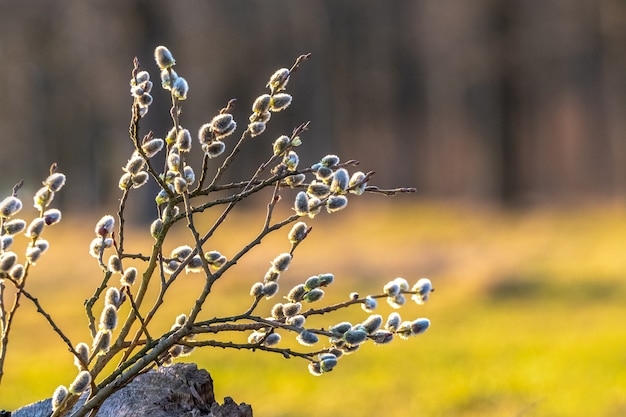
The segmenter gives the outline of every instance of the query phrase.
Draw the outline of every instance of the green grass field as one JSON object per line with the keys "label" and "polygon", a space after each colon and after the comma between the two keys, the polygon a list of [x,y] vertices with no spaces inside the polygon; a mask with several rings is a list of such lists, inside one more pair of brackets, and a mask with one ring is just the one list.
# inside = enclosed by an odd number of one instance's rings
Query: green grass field
{"label": "green grass field", "polygon": [[[429,317],[433,325],[426,333],[408,341],[398,340],[381,348],[368,343],[355,354],[342,358],[336,370],[319,378],[309,375],[304,361],[265,354],[216,349],[200,351],[188,358],[210,371],[214,379],[217,397],[232,396],[236,401],[251,403],[256,417],[369,416],[471,417],[475,416],[602,417],[626,415],[626,210],[614,207],[550,209],[516,213],[503,213],[486,209],[427,204],[401,205],[392,211],[385,204],[367,208],[366,202],[357,202],[347,211],[315,220],[313,233],[296,252],[294,263],[281,279],[283,292],[312,274],[335,272],[336,280],[323,301],[344,300],[350,291],[378,292],[387,281],[401,275],[412,282],[426,275],[437,288],[426,306],[409,304],[399,311],[403,318]],[[98,282],[98,267],[86,251],[98,213],[84,223],[66,221],[50,230],[51,249],[32,272],[28,287],[65,327],[74,342],[89,341],[81,304]],[[6,374],[0,389],[0,408],[11,409],[49,396],[58,384],[69,384],[76,373],[70,354],[25,299],[11,341]],[[208,316],[241,311],[249,305],[248,287],[263,276],[269,260],[289,247],[282,232],[257,249],[218,285],[204,312]],[[215,239],[215,248],[229,255],[261,226],[247,214],[240,214]],[[168,297],[159,323],[168,329],[175,315],[187,311],[184,302],[202,286],[198,275],[187,275]],[[139,248],[147,233],[138,230],[129,237],[128,249]],[[359,308],[349,311],[350,320],[361,321],[368,315]],[[386,316],[393,309],[381,303],[378,313]],[[347,318],[328,317],[328,324]],[[273,300],[260,307],[269,311]]]}

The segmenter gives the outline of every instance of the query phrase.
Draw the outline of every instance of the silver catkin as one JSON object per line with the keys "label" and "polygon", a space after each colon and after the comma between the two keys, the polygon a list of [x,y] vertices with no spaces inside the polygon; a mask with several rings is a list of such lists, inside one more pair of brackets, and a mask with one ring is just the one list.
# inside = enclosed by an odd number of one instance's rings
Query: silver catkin
{"label": "silver catkin", "polygon": [[92,380],[91,375],[88,371],[81,371],[69,387],[69,392],[75,395],[79,395],[88,389],[90,385]]}
{"label": "silver catkin", "polygon": [[118,318],[117,309],[115,305],[109,304],[105,306],[105,307],[101,314],[100,321],[100,328],[107,331],[113,331],[117,326]]}

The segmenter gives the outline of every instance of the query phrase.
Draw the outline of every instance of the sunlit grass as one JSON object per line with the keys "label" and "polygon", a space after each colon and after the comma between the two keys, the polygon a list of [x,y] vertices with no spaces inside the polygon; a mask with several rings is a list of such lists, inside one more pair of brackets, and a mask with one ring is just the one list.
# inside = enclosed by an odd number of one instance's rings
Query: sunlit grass
{"label": "sunlit grass", "polygon": [[[325,301],[344,300],[350,291],[358,290],[363,294],[379,290],[386,281],[400,275],[412,281],[428,275],[437,289],[427,306],[408,305],[399,312],[406,318],[429,317],[433,326],[422,336],[380,347],[368,343],[355,354],[341,359],[335,372],[317,378],[308,374],[305,361],[264,354],[216,349],[197,352],[190,359],[212,372],[218,399],[227,396],[252,404],[256,416],[299,417],[326,415],[372,416],[527,416],[540,417],[613,416],[626,414],[626,273],[623,238],[626,234],[626,211],[618,208],[602,208],[536,211],[529,213],[503,213],[482,209],[420,204],[402,206],[393,210],[356,203],[349,211],[316,219],[311,237],[297,250],[293,265],[281,280],[283,292],[313,274],[334,271],[337,281],[329,290]],[[34,271],[28,286],[50,312],[55,314],[74,342],[87,341],[86,320],[81,313],[82,301],[89,297],[98,281],[98,267],[86,251],[98,213],[86,223],[64,222],[50,230],[51,248]],[[10,344],[9,361],[0,391],[0,408],[12,409],[50,395],[58,384],[68,384],[75,375],[71,356],[25,299]],[[261,278],[271,258],[289,247],[282,233],[257,249],[218,285],[202,316],[239,312],[250,304],[249,286]],[[261,227],[248,213],[236,216],[214,240],[215,247],[231,257],[238,246]],[[188,275],[168,295],[159,324],[168,329],[174,317],[188,309],[182,300],[197,292],[202,284],[198,275]],[[129,236],[128,247],[147,252],[147,245],[132,243],[132,238],[144,239],[147,233],[138,231]],[[360,321],[368,315],[358,308],[350,312],[351,320]],[[387,315],[392,309],[381,304],[379,314]],[[268,309],[274,303],[268,302],[260,308]]]}

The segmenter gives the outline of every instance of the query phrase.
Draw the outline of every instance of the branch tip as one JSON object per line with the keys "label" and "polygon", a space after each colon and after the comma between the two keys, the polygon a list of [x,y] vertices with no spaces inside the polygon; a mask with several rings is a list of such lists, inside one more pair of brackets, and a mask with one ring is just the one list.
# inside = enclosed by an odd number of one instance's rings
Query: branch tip
{"label": "branch tip", "polygon": [[300,55],[296,60],[295,62],[289,71],[292,73],[296,71],[301,63],[304,61],[309,59],[311,55],[311,53],[307,53],[307,54]]}
{"label": "branch tip", "polygon": [[238,99],[232,98],[234,99],[230,99],[227,104],[226,107],[222,108],[219,113],[222,114],[227,113],[231,113],[234,109],[235,104],[237,100]]}
{"label": "branch tip", "polygon": [[24,180],[22,179],[14,186],[12,190],[12,194],[14,197],[16,196],[18,191],[21,189],[24,184]]}

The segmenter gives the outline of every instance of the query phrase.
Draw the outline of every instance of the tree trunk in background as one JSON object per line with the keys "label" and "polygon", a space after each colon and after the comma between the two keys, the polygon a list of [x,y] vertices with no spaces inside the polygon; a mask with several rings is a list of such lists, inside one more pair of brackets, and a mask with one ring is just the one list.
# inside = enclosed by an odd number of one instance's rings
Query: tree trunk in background
{"label": "tree trunk in background", "polygon": [[516,15],[515,0],[503,0],[494,2],[495,44],[494,53],[498,76],[496,81],[499,106],[499,116],[496,142],[493,147],[496,154],[495,167],[496,182],[497,194],[504,206],[513,206],[517,204],[521,187],[519,169],[518,139],[519,131],[519,126],[517,122],[520,112],[519,80],[516,69],[516,61],[519,60],[514,19]]}
{"label": "tree trunk in background", "polygon": [[[197,368],[195,364],[186,364],[181,363],[168,367],[150,371],[137,377],[129,384],[109,397],[102,405],[96,416],[101,417],[131,417],[135,416],[170,417],[253,417],[251,406],[244,403],[236,404],[230,397],[226,397],[222,405],[216,403],[213,388],[213,382],[208,372]],[[11,413],[11,417],[48,417],[51,413],[51,400],[47,399],[19,409]]]}
{"label": "tree trunk in background", "polygon": [[626,58],[624,54],[624,46],[626,42],[626,23],[623,11],[623,5],[613,0],[598,0],[598,14],[601,45],[603,46],[601,52],[603,76],[604,119],[610,148],[609,152],[612,158],[613,178],[612,184],[615,197],[622,198],[626,195],[626,142],[625,138],[626,126],[626,82]]}

